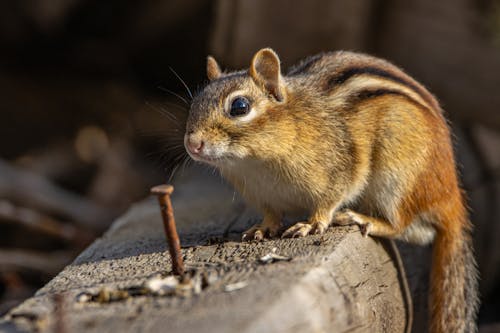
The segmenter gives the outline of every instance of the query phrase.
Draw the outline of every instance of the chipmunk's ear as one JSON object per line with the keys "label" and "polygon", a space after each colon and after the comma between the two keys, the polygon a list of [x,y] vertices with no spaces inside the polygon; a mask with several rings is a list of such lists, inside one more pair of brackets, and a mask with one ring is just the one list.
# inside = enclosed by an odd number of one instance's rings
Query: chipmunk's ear
{"label": "chipmunk's ear", "polygon": [[264,88],[268,92],[275,97],[277,101],[283,101],[284,97],[284,89],[281,75],[280,62],[278,55],[270,48],[266,48],[259,50],[254,56],[249,71],[250,75],[256,83]]}
{"label": "chipmunk's ear", "polygon": [[220,68],[217,62],[214,57],[208,55],[207,60],[207,76],[210,81],[211,81],[220,77],[222,73]]}

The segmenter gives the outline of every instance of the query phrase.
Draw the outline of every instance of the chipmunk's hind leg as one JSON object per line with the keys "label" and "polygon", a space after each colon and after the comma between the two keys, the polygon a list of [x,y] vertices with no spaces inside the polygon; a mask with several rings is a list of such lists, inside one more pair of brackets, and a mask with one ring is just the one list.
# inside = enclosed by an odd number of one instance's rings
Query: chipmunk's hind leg
{"label": "chipmunk's hind leg", "polygon": [[402,233],[402,223],[391,223],[383,219],[369,216],[349,210],[344,210],[334,215],[333,223],[339,225],[351,225],[355,224],[358,225],[363,236],[366,237],[369,235],[387,238],[394,238],[398,236]]}

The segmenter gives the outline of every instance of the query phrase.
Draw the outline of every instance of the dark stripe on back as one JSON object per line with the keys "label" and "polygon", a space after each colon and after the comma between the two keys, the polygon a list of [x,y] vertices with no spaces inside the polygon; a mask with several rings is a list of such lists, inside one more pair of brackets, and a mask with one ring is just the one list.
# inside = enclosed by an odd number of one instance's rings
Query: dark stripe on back
{"label": "dark stripe on back", "polygon": [[374,67],[352,67],[354,68],[349,68],[335,76],[329,79],[327,83],[327,89],[329,90],[333,88],[338,85],[342,84],[347,81],[351,78],[357,75],[367,74],[373,76],[379,77],[393,81],[401,84],[411,89],[416,93],[421,96],[423,100],[427,102],[431,107],[436,107],[436,103],[427,91],[418,86],[404,78],[395,74],[380,68]]}
{"label": "dark stripe on back", "polygon": [[350,98],[352,102],[359,102],[367,99],[374,98],[386,95],[392,95],[404,97],[407,100],[413,104],[421,108],[428,110],[427,106],[420,103],[408,95],[401,91],[390,89],[386,89],[383,88],[379,89],[372,89],[362,90],[354,94]]}

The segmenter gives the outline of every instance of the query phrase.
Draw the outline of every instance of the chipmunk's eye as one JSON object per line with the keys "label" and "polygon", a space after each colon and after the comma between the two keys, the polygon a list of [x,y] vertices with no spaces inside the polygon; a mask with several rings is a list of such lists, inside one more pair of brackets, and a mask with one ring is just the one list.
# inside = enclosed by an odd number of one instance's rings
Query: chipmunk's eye
{"label": "chipmunk's eye", "polygon": [[237,97],[232,101],[229,113],[231,117],[236,117],[246,115],[250,110],[250,103],[248,99],[244,97]]}

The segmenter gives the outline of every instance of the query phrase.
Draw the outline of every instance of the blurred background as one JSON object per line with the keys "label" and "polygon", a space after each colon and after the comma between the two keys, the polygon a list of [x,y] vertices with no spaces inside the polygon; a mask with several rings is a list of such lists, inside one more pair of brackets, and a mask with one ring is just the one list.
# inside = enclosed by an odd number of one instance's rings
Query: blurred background
{"label": "blurred background", "polygon": [[463,185],[468,193],[472,219],[475,224],[475,244],[481,275],[482,306],[479,320],[483,327],[500,319],[500,192],[500,0],[311,0],[307,1],[263,0],[156,0],[134,1],[112,0],[18,0],[0,1],[0,315],[29,296],[67,264],[133,202],[145,197],[150,186],[167,181],[179,163],[177,151],[171,148],[183,133],[187,93],[178,75],[194,92],[204,84],[206,54],[213,54],[224,69],[246,68],[254,52],[269,45],[279,53],[285,69],[301,58],[322,51],[345,49],[365,52],[386,58],[400,66],[430,89],[440,100],[452,124]]}

